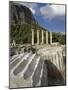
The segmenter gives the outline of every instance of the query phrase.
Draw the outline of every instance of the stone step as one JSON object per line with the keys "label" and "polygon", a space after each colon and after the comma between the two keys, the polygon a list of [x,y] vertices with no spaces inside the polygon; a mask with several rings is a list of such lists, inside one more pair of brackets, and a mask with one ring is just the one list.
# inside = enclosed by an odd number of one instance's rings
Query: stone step
{"label": "stone step", "polygon": [[43,74],[42,70],[43,72],[43,60],[40,59],[36,69],[33,76],[33,87],[38,86],[40,86],[39,82],[41,82],[42,72]]}
{"label": "stone step", "polygon": [[24,78],[24,75],[29,66],[36,54],[32,54],[31,56],[27,57],[26,61],[28,61],[27,65],[26,63],[24,70],[23,68],[22,70],[19,74],[19,76]]}
{"label": "stone step", "polygon": [[25,53],[25,55],[23,56],[19,56],[21,57],[16,60],[11,64],[10,65],[11,73],[13,73],[15,69],[19,66],[24,59],[28,59],[26,58],[29,57],[30,53]]}
{"label": "stone step", "polygon": [[12,88],[23,87],[32,87],[41,86],[41,82],[43,74],[43,70],[44,60],[40,58],[41,57],[35,54],[29,53],[28,53],[23,57],[24,56],[19,56],[21,57],[17,59],[19,60],[15,60],[12,64],[10,64],[12,68],[13,67],[12,69],[11,67],[10,75],[10,85]]}
{"label": "stone step", "polygon": [[33,73],[36,65],[39,61],[38,58],[38,56],[35,56],[31,62],[24,75],[24,79],[26,79],[32,76]]}
{"label": "stone step", "polygon": [[15,56],[10,56],[10,62],[14,60],[14,59],[18,57],[18,55],[13,55]]}
{"label": "stone step", "polygon": [[23,54],[18,54],[17,57],[14,58],[15,54],[14,57],[13,55],[10,61],[10,65],[12,63],[22,56],[25,56],[27,54],[25,53],[21,53]]}
{"label": "stone step", "polygon": [[10,63],[10,72],[11,70],[11,69],[15,67],[17,64],[17,62],[18,64],[25,55],[26,57],[26,54],[23,54],[21,55],[16,58],[15,59],[15,60]]}
{"label": "stone step", "polygon": [[20,64],[14,71],[14,75],[16,75],[22,71],[28,63],[29,59],[32,55],[31,53],[28,58],[27,56],[27,59],[24,59]]}

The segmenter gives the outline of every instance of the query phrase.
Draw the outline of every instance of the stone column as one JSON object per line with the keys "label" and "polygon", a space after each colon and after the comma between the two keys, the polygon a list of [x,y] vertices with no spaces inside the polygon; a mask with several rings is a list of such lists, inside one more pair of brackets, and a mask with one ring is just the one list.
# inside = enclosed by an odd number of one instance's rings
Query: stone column
{"label": "stone column", "polygon": [[34,45],[34,29],[32,29],[32,45]]}
{"label": "stone column", "polygon": [[44,31],[42,29],[42,42],[40,43],[44,44]]}
{"label": "stone column", "polygon": [[46,44],[48,44],[48,31],[46,31]]}
{"label": "stone column", "polygon": [[16,46],[15,40],[13,40],[13,46]]}
{"label": "stone column", "polygon": [[39,30],[37,30],[37,43],[39,46]]}
{"label": "stone column", "polygon": [[50,32],[50,44],[52,44],[52,32]]}

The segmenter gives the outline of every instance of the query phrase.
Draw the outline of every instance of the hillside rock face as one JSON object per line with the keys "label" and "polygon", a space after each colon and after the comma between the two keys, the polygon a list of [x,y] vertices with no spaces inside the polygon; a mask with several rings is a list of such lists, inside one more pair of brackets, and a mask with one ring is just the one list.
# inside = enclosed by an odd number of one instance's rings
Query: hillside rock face
{"label": "hillside rock face", "polygon": [[35,20],[33,16],[31,11],[29,10],[30,9],[20,4],[14,3],[15,2],[10,2],[10,24],[18,24],[22,25],[28,23],[26,24],[31,24],[31,22],[35,22]]}
{"label": "hillside rock face", "polygon": [[40,29],[40,34],[41,32],[41,30],[46,30],[40,26],[39,25],[37,21],[35,19],[31,11],[30,10],[30,9],[23,5],[18,3],[14,2],[11,1],[9,5],[10,8],[9,11],[10,16],[9,14],[10,20],[9,19],[10,23],[10,43],[14,42],[12,41],[15,40],[16,44],[22,44],[27,43],[31,44],[32,33],[31,32],[31,28],[34,28],[35,29],[34,33],[35,37],[34,39],[36,44],[37,42],[37,31],[35,30]]}
{"label": "hillside rock face", "polygon": [[[28,8],[25,6],[15,2],[10,1],[9,5],[10,9],[9,10],[9,15],[10,13],[9,17],[10,21],[9,19],[10,25],[10,43],[14,42],[13,41],[14,39],[16,43],[20,44],[27,43],[31,43],[31,27],[35,25],[38,27],[37,21],[35,19],[32,13],[29,8]],[[36,30],[35,31],[36,33]]]}

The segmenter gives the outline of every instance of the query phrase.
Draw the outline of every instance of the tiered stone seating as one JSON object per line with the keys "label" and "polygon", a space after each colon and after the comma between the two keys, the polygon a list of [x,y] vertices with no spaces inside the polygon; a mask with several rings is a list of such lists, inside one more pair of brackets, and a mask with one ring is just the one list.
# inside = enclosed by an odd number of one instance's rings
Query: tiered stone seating
{"label": "tiered stone seating", "polygon": [[[14,57],[15,56],[12,57],[10,61],[11,61],[10,64],[10,88],[14,88],[25,87],[32,87],[41,86],[41,82],[43,74],[43,70],[44,62],[42,58],[41,60],[41,57],[37,55],[36,54],[36,53],[31,54],[33,53],[31,52],[28,53],[26,52],[23,53],[18,55]],[[46,75],[47,77],[47,72]],[[47,78],[46,76],[46,78],[45,81]]]}

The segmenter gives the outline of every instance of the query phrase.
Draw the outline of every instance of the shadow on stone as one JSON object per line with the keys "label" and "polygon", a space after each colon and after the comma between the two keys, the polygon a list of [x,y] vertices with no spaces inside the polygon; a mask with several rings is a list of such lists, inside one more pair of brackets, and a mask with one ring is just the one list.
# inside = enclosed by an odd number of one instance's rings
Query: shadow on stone
{"label": "shadow on stone", "polygon": [[[59,70],[56,68],[56,66],[51,62],[49,60],[46,60],[44,61],[44,67],[46,66],[47,63],[47,80],[48,80],[48,86],[65,85],[65,82]],[[46,77],[45,75],[46,75],[46,74],[44,74],[45,71],[45,67],[43,71],[43,74],[44,76],[42,78],[43,79],[43,82],[41,82],[41,84],[43,86],[47,85],[45,84],[46,83],[44,79],[44,77]],[[43,83],[44,82],[44,83]]]}

